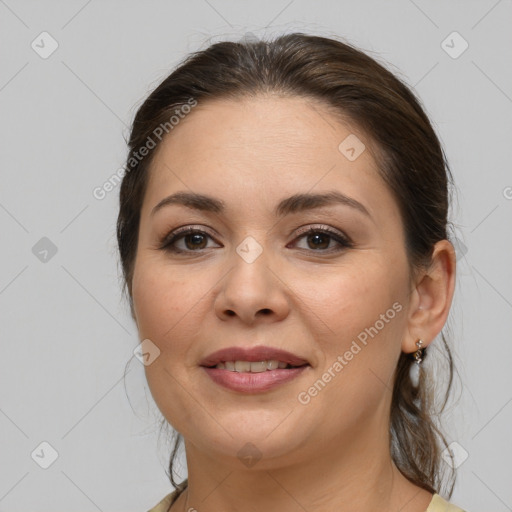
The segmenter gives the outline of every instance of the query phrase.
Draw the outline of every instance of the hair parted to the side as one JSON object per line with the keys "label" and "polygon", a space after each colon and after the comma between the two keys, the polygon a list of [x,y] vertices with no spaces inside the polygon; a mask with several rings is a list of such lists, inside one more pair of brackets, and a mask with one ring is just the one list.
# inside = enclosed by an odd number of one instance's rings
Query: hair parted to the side
{"label": "hair parted to the side", "polygon": [[[449,187],[453,185],[451,173],[439,140],[418,99],[404,82],[371,57],[353,46],[337,39],[294,33],[266,41],[219,42],[188,56],[149,96],[136,113],[128,144],[131,170],[124,175],[120,191],[120,208],[117,223],[117,237],[123,273],[123,293],[128,288],[128,299],[134,316],[131,285],[137,248],[140,212],[148,181],[148,174],[155,149],[133,166],[134,155],[146,142],[157,126],[167,122],[174,112],[195,100],[199,104],[216,99],[235,99],[256,95],[275,94],[320,100],[332,112],[360,129],[378,155],[379,171],[397,202],[403,222],[411,281],[417,272],[430,266],[434,243],[449,238],[448,233]],[[433,376],[426,370],[422,370],[418,388],[413,387],[409,377],[409,368],[414,361],[410,354],[401,353],[396,369],[390,414],[391,455],[399,470],[412,482],[430,492],[444,493],[451,496],[455,482],[455,473],[441,458],[442,447],[447,445],[437,418],[445,407],[451,390],[454,371],[453,359],[443,332],[441,336],[447,362],[445,399],[439,410],[434,410]],[[174,481],[173,464],[181,438],[178,434],[169,465],[169,477],[178,494],[186,488],[188,480],[178,483]],[[430,355],[426,350],[423,361],[428,361]]]}

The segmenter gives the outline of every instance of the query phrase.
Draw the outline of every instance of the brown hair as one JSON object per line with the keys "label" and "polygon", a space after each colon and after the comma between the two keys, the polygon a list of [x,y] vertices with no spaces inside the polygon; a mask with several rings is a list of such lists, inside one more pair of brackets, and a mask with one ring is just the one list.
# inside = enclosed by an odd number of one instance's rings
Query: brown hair
{"label": "brown hair", "polygon": [[[140,212],[148,180],[153,150],[143,159],[134,159],[136,152],[152,138],[156,127],[165,125],[172,115],[194,100],[200,103],[213,99],[228,99],[270,93],[321,100],[323,104],[342,119],[351,121],[367,135],[378,155],[379,171],[397,201],[403,223],[411,276],[430,265],[434,243],[448,238],[449,185],[454,185],[441,144],[419,101],[405,83],[374,59],[353,46],[335,39],[296,33],[265,41],[219,42],[188,56],[149,96],[137,111],[130,135],[128,161],[132,169],[124,175],[120,193],[120,207],[117,225],[117,236],[124,278],[123,293],[128,286],[130,307],[133,315],[131,286],[137,247]],[[410,354],[401,353],[396,370],[390,415],[391,455],[398,468],[410,481],[432,493],[441,493],[444,471],[440,448],[447,445],[434,410],[433,376],[422,369],[418,388],[413,387],[409,375],[409,368],[414,361]],[[450,350],[443,332],[441,336],[446,355],[448,383],[443,403],[438,414],[445,408],[452,385],[454,366]],[[173,464],[181,438],[178,433],[169,465],[169,478],[176,489],[176,497],[188,486],[188,479],[176,484],[173,474]],[[452,469],[450,476],[452,482],[447,497],[451,497],[455,481],[455,473]],[[424,362],[430,354],[424,352]]]}

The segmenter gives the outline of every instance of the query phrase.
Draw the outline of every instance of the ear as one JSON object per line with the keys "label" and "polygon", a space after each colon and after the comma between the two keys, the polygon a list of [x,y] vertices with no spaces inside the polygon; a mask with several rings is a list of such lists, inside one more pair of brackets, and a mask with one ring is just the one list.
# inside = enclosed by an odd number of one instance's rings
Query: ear
{"label": "ear", "polygon": [[408,319],[407,330],[402,340],[402,352],[411,353],[417,350],[415,343],[420,338],[423,342],[423,348],[429,345],[441,331],[447,319],[451,305],[455,287],[456,267],[456,255],[453,245],[447,240],[441,240],[435,244],[430,267],[419,275],[412,291]]}

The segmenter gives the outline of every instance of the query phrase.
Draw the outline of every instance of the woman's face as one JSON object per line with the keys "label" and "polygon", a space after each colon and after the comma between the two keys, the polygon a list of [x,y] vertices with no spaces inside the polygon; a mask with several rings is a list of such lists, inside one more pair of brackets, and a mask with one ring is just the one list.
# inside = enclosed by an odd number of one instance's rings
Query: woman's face
{"label": "woman's face", "polygon": [[[163,141],[155,156],[143,205],[132,288],[134,310],[141,340],[149,339],[156,348],[145,370],[152,395],[166,419],[184,436],[188,447],[234,464],[246,454],[261,457],[260,467],[270,467],[328,452],[378,445],[387,433],[394,370],[406,339],[411,343],[407,320],[410,288],[402,222],[396,202],[379,175],[364,134],[339,122],[320,103],[300,98],[263,96],[244,100],[218,100],[198,105]],[[293,372],[295,376],[276,385],[246,389],[226,387],[211,377],[230,370],[206,370],[200,363],[212,353],[230,347],[252,348],[258,346],[287,350],[309,364],[301,370],[264,370],[275,375]],[[164,198],[177,193],[207,195],[214,203],[172,201],[152,212]],[[162,240],[172,232],[188,226],[197,232],[182,236],[164,250]],[[268,375],[235,373],[230,380],[268,379]],[[306,196],[337,194],[338,200],[314,200]]]}

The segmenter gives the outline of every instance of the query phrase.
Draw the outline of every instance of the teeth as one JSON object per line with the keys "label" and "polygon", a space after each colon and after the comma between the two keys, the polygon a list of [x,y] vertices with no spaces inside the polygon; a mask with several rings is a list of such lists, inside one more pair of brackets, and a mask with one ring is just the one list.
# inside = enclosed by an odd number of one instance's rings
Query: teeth
{"label": "teeth", "polygon": [[244,361],[238,360],[240,361],[231,361],[221,362],[216,365],[215,368],[220,369],[225,369],[230,371],[243,372],[249,372],[256,373],[263,372],[269,370],[273,370],[278,368],[283,369],[289,365],[287,363],[276,360],[271,360],[254,362]]}

